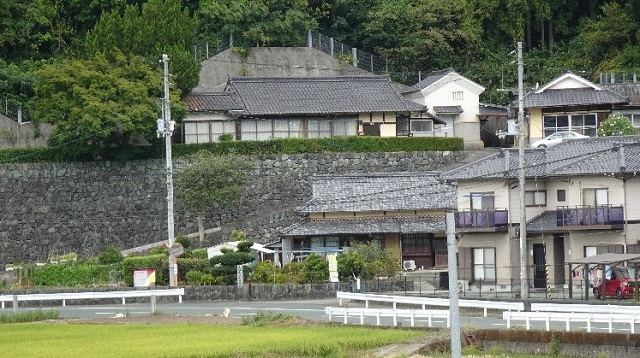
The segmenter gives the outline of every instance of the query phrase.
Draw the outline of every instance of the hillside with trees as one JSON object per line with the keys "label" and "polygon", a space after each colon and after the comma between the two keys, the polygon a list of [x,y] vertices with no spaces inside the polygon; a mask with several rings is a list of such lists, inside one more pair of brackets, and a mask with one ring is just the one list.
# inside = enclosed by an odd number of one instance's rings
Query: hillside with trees
{"label": "hillside with trees", "polygon": [[[0,5],[0,97],[3,101],[3,112],[14,118],[19,106],[25,119],[60,125],[53,137],[57,143],[69,139],[70,122],[82,121],[83,135],[96,138],[103,148],[125,145],[132,139],[152,140],[155,122],[146,120],[161,112],[158,97],[161,53],[169,53],[174,97],[184,96],[197,84],[200,65],[193,52],[198,43],[222,41],[233,34],[234,46],[242,48],[257,46],[305,46],[307,30],[314,30],[348,45],[379,55],[387,61],[389,74],[393,79],[450,67],[488,88],[481,101],[503,105],[508,102],[507,93],[498,89],[515,87],[516,81],[515,57],[511,54],[519,41],[524,43],[525,87],[546,82],[568,68],[596,82],[600,72],[640,73],[640,0],[619,1],[611,0],[492,0],[484,1],[462,0],[308,0],[271,1],[267,0],[114,0],[80,1],[4,0]],[[186,112],[176,103],[176,120]],[[88,119],[93,113],[102,113],[103,118]]]}

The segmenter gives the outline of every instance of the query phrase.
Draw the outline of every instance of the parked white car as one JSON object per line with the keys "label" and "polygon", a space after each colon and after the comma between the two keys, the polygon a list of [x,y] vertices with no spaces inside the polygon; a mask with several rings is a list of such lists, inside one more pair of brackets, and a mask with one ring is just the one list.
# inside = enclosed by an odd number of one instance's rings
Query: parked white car
{"label": "parked white car", "polygon": [[530,145],[534,148],[546,148],[554,146],[560,143],[565,140],[570,139],[588,138],[590,136],[582,135],[582,134],[570,131],[560,131],[562,132],[557,132],[534,142]]}

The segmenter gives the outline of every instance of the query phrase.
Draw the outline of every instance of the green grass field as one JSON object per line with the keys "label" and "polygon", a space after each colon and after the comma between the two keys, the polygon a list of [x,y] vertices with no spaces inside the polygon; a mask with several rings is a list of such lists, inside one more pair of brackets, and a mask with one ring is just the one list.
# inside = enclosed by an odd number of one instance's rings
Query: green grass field
{"label": "green grass field", "polygon": [[352,357],[363,356],[366,350],[399,341],[412,339],[425,334],[423,330],[381,329],[347,326],[240,326],[193,324],[83,324],[39,322],[0,325],[0,357],[137,357],[342,357]]}

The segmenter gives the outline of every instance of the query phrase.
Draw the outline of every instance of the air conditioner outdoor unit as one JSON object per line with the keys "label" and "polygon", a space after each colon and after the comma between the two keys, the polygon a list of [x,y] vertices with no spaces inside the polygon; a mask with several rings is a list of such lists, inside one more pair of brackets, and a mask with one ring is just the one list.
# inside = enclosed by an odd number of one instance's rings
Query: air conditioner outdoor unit
{"label": "air conditioner outdoor unit", "polygon": [[416,268],[415,261],[413,260],[407,260],[403,261],[403,266],[404,270],[415,270]]}
{"label": "air conditioner outdoor unit", "polygon": [[469,290],[469,281],[467,280],[458,280],[458,291],[461,292],[465,292]]}

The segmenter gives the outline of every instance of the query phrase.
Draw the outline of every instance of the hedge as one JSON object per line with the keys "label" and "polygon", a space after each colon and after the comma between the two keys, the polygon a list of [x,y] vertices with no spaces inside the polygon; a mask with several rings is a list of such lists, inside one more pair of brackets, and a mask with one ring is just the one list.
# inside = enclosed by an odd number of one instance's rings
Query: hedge
{"label": "hedge", "polygon": [[[187,157],[199,151],[205,151],[219,155],[229,154],[248,155],[273,154],[328,153],[337,153],[352,152],[356,153],[371,152],[405,152],[428,151],[463,151],[464,145],[462,138],[440,137],[386,137],[352,136],[348,137],[310,139],[304,138],[291,138],[260,141],[230,141],[195,144],[173,144],[173,154],[176,158]],[[81,161],[90,160],[89,157],[74,152],[68,153],[58,148],[12,148],[0,150],[0,163],[49,162],[72,161]],[[161,159],[164,152],[162,145],[158,142],[146,147],[132,147],[115,149],[103,156],[108,160],[124,160]]]}

